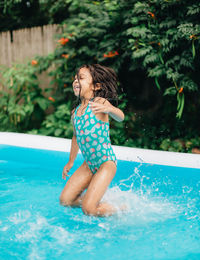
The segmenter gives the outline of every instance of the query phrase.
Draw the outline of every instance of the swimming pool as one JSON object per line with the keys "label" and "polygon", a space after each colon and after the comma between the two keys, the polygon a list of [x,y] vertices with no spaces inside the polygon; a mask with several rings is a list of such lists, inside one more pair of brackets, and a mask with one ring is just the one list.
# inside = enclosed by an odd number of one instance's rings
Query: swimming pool
{"label": "swimming pool", "polygon": [[[183,154],[154,151],[113,146],[118,159],[118,169],[115,177],[103,199],[108,200],[117,205],[124,203],[128,205],[128,213],[119,213],[114,216],[106,218],[98,218],[84,215],[80,209],[73,209],[59,206],[59,196],[66,182],[62,178],[62,170],[68,159],[71,141],[67,139],[8,133],[0,133],[0,202],[1,206],[0,223],[0,259],[84,259],[132,259],[136,260],[157,259],[186,259],[200,259],[200,164],[199,155]],[[84,160],[79,152],[71,172],[75,171]]]}

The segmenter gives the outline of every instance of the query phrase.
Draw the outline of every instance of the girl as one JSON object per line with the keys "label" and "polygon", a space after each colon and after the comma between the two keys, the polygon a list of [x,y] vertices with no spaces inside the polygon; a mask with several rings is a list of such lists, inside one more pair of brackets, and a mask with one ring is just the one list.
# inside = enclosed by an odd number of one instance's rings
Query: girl
{"label": "girl", "polygon": [[[100,202],[107,188],[115,175],[117,168],[117,160],[110,143],[109,128],[109,115],[117,121],[120,122],[124,120],[124,113],[119,109],[112,105],[107,99],[112,99],[117,97],[117,77],[114,71],[110,68],[97,64],[91,65],[84,65],[78,69],[73,85],[73,89],[75,96],[77,96],[81,102],[77,108],[72,111],[72,118],[74,129],[74,134],[72,139],[69,162],[64,167],[62,175],[62,178],[65,179],[73,165],[79,149],[79,147],[85,160],[81,166],[75,171],[66,184],[60,196],[60,204],[64,206],[69,206],[74,207],[81,206],[84,213],[89,215],[98,216],[112,215],[116,212],[116,208],[108,203]],[[83,192],[87,187],[87,191],[83,196]]]}

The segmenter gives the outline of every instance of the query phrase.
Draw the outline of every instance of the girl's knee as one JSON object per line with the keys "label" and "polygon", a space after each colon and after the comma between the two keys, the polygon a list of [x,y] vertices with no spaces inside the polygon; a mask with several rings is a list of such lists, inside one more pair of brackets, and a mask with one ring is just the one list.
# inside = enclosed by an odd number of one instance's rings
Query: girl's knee
{"label": "girl's knee", "polygon": [[89,215],[95,215],[96,213],[96,207],[92,205],[87,201],[83,201],[82,204],[82,212],[83,210],[84,214]]}
{"label": "girl's knee", "polygon": [[72,204],[72,202],[71,201],[66,199],[66,198],[61,195],[59,198],[60,205],[65,206],[71,206]]}

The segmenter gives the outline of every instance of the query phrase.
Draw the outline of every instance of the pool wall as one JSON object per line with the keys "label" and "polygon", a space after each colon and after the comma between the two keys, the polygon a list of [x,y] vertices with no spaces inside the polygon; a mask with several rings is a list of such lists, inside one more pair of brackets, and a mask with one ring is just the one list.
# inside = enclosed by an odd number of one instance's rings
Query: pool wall
{"label": "pool wall", "polygon": [[[155,164],[160,165],[164,165],[182,167],[195,168],[200,169],[200,155],[196,154],[182,153],[162,151],[146,149],[126,147],[127,146],[120,146],[112,145],[114,151],[118,160],[123,160],[137,162]],[[71,146],[71,139],[53,137],[37,135],[26,134],[20,133],[0,132],[0,150],[2,145],[7,145],[21,147],[46,150],[66,152],[70,152]],[[80,149],[78,154],[81,154]]]}

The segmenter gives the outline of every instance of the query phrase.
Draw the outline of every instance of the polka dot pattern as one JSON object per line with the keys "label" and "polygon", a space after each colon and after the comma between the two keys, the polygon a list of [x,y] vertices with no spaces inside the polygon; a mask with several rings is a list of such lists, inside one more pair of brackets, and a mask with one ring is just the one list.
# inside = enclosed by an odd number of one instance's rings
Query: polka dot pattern
{"label": "polka dot pattern", "polygon": [[111,144],[109,132],[109,122],[104,122],[98,119],[92,111],[88,105],[85,112],[81,117],[76,115],[78,109],[80,105],[75,109],[74,123],[76,131],[77,142],[84,158],[93,174],[98,170],[101,164],[107,161],[114,161],[117,167],[117,159],[112,147]]}

